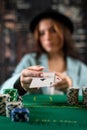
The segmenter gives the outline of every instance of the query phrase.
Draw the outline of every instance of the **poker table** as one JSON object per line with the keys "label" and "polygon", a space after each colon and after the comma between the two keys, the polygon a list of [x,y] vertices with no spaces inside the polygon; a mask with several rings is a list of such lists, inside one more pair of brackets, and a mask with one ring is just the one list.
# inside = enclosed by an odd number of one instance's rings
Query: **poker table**
{"label": "poker table", "polygon": [[87,130],[87,107],[84,106],[82,102],[82,96],[79,96],[79,104],[77,105],[71,106],[67,104],[67,99],[66,95],[40,95],[36,94],[38,95],[27,95],[23,96],[23,103],[25,107],[29,109],[30,113],[29,119],[30,117],[29,122],[12,122],[11,119],[3,116],[0,116],[0,130],[16,130],[17,127],[17,130],[29,130],[27,129],[34,130],[51,130],[55,129],[54,130],[58,129],[65,130]]}

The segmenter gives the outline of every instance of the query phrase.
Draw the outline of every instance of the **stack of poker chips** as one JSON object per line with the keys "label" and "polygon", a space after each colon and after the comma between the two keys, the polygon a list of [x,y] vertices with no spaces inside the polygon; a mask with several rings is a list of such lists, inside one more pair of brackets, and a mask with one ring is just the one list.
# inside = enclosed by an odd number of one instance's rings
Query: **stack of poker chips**
{"label": "stack of poker chips", "polygon": [[10,96],[10,101],[17,101],[18,95],[18,93],[17,89],[4,89],[3,92],[5,94],[9,94]]}
{"label": "stack of poker chips", "polygon": [[83,103],[86,107],[87,105],[87,86],[84,86],[82,89],[83,99]]}
{"label": "stack of poker chips", "polygon": [[6,114],[6,106],[7,102],[11,101],[10,100],[10,96],[7,94],[0,94],[0,115],[5,116]]}
{"label": "stack of poker chips", "polygon": [[79,88],[75,87],[70,87],[72,88],[68,88],[67,93],[67,103],[70,105],[78,105],[78,98]]}
{"label": "stack of poker chips", "polygon": [[28,122],[29,120],[29,110],[26,108],[14,108],[11,112],[11,119],[12,121],[21,122]]}
{"label": "stack of poker chips", "polygon": [[22,102],[17,101],[13,101],[11,102],[7,102],[6,105],[6,117],[11,117],[11,111],[15,108],[22,108],[23,106]]}

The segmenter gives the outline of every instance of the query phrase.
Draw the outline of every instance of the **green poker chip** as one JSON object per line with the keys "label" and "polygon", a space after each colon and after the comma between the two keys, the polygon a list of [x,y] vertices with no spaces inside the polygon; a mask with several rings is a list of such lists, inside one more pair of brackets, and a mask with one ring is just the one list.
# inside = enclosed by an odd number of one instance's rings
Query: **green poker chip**
{"label": "green poker chip", "polygon": [[17,101],[18,97],[18,93],[17,89],[4,89],[3,92],[5,94],[9,94],[10,96],[10,101]]}

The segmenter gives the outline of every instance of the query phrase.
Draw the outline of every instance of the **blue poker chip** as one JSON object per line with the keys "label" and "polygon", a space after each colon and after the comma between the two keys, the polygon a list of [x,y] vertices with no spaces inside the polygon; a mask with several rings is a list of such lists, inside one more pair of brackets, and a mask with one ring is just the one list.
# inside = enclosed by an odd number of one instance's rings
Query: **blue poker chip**
{"label": "blue poker chip", "polygon": [[21,113],[29,113],[29,110],[26,108],[14,108],[12,111],[12,113],[16,112]]}
{"label": "blue poker chip", "polygon": [[12,121],[23,122],[28,122],[29,120],[29,113],[30,113],[28,109],[26,108],[14,108],[11,112],[11,119]]}

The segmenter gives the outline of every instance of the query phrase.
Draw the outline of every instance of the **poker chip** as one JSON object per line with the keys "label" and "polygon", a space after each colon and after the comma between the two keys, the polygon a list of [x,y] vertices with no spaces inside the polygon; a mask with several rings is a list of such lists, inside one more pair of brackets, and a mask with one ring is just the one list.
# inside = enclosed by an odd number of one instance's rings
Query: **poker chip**
{"label": "poker chip", "polygon": [[8,94],[0,94],[0,115],[5,116],[6,114],[6,103],[10,101],[10,95]]}
{"label": "poker chip", "polygon": [[10,101],[17,101],[18,95],[18,90],[16,89],[4,89],[3,92],[5,94],[9,94],[10,96]]}
{"label": "poker chip", "polygon": [[6,105],[6,117],[10,117],[11,115],[11,110],[13,110],[15,108],[22,108],[23,106],[22,102],[13,101],[11,102],[7,102]]}
{"label": "poker chip", "polygon": [[87,86],[84,86],[82,89],[83,99],[83,103],[86,107],[87,105]]}
{"label": "poker chip", "polygon": [[67,92],[67,103],[70,105],[78,105],[78,98],[79,88],[77,87],[72,87],[68,89]]}
{"label": "poker chip", "polygon": [[28,122],[29,120],[29,110],[26,108],[14,108],[11,112],[11,120],[17,122]]}
{"label": "poker chip", "polygon": [[23,100],[24,99],[20,96],[18,96],[17,100],[22,102]]}

